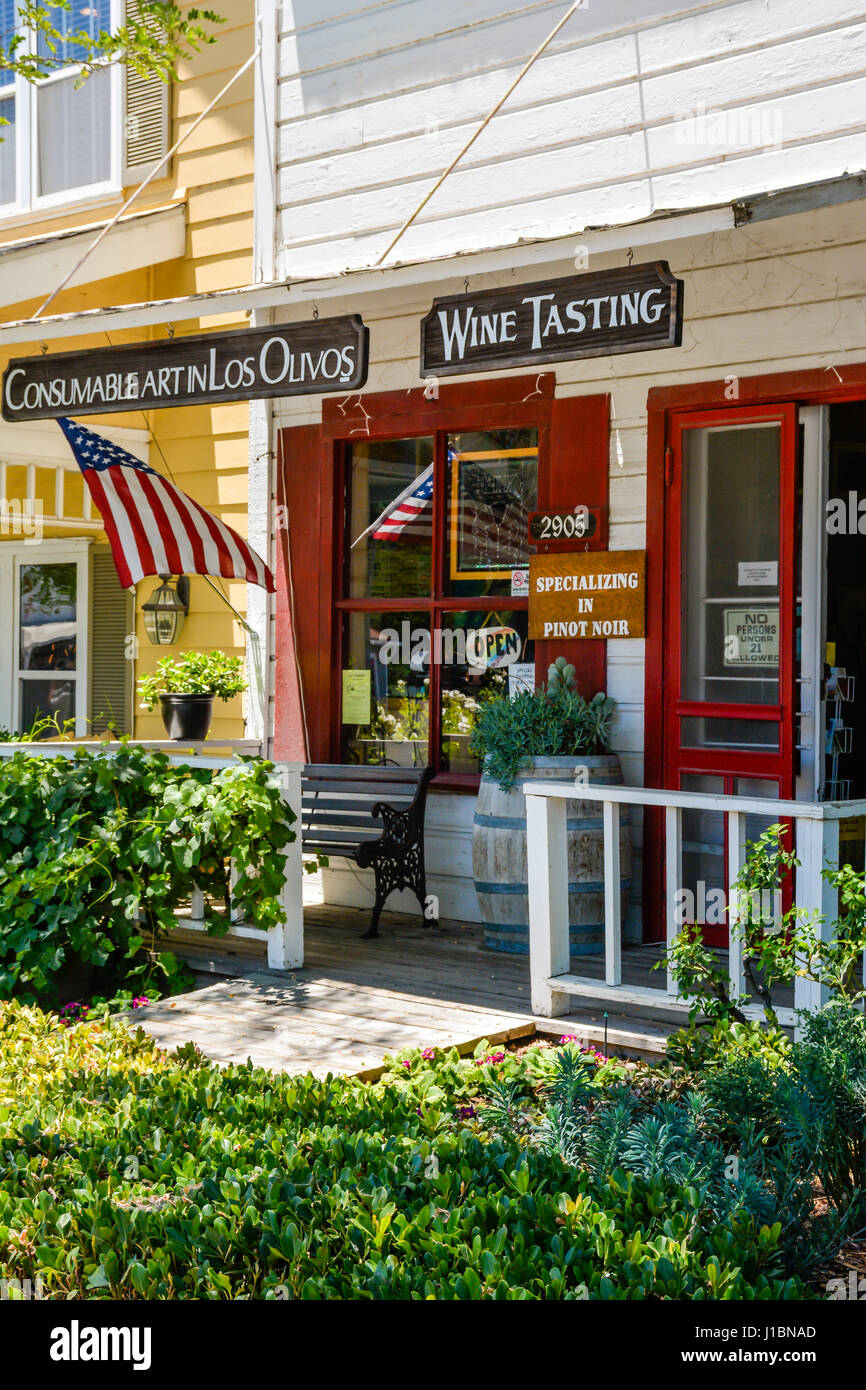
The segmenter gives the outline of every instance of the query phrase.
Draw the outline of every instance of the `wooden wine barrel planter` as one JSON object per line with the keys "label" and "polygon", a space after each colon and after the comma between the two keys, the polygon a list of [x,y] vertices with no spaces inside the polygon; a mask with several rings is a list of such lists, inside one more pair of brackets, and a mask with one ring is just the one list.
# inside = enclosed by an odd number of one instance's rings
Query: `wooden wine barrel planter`
{"label": "wooden wine barrel planter", "polygon": [[[507,793],[485,774],[481,779],[473,826],[473,872],[487,948],[501,952],[527,955],[529,950],[525,782],[546,780],[573,781],[577,766],[589,768],[589,782],[622,785],[622,772],[618,756],[611,753],[580,758],[537,757]],[[567,844],[568,856],[570,947],[572,955],[592,954],[601,948],[604,937],[604,869],[602,803],[575,799],[567,803]],[[620,859],[623,918],[631,885],[632,865],[631,815],[628,807],[620,807]]]}

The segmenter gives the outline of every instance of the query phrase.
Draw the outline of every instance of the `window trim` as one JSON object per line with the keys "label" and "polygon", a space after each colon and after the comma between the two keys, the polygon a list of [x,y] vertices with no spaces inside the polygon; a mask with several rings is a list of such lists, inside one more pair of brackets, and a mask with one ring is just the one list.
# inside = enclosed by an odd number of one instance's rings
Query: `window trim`
{"label": "window trim", "polygon": [[20,596],[20,570],[22,564],[51,564],[74,563],[77,568],[76,604],[77,608],[76,669],[61,678],[74,680],[76,687],[75,735],[79,737],[87,736],[89,721],[89,669],[91,620],[90,539],[64,540],[41,540],[38,546],[5,542],[0,547],[0,601],[9,604],[13,619],[8,639],[0,645],[0,677],[6,669],[6,678],[0,682],[0,725],[16,731],[20,722],[20,637],[19,628]]}

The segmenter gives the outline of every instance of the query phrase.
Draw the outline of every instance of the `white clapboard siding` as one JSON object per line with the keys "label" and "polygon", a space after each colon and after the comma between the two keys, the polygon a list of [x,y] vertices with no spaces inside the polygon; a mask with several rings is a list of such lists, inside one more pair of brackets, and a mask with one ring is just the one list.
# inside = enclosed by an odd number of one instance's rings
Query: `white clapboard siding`
{"label": "white clapboard siding", "polygon": [[[764,191],[833,177],[866,166],[866,13],[861,0],[824,0],[818,9],[787,0],[679,5],[652,0],[595,0],[571,19],[400,242],[399,258],[419,259],[639,220],[661,209],[683,209],[732,201]],[[562,3],[516,3],[504,12],[489,0],[443,0],[434,7],[420,0],[342,0],[334,5],[288,0],[281,8],[278,111],[278,235],[285,273],[308,276],[372,263],[563,13]]]}
{"label": "white clapboard siding", "polygon": [[[611,549],[641,549],[645,544],[647,391],[654,386],[789,369],[838,366],[843,371],[845,360],[862,361],[866,348],[866,215],[861,201],[702,237],[646,247],[641,253],[647,260],[665,256],[685,281],[686,329],[682,349],[557,363],[557,395],[610,392],[613,404],[610,462]],[[377,293],[358,302],[331,300],[332,313],[361,308],[370,327],[372,358],[368,391],[417,387],[419,321],[434,294],[461,290],[460,278],[434,287]],[[618,705],[614,742],[623,759],[626,781],[639,781],[642,774],[644,682],[643,641],[608,643],[608,688]],[[321,402],[308,399],[283,400],[278,407],[278,424],[291,425],[320,419]],[[475,282],[479,288],[510,281],[511,276],[491,275]],[[610,255],[593,259],[598,268],[622,262]],[[551,266],[550,273],[569,273],[569,265]]]}

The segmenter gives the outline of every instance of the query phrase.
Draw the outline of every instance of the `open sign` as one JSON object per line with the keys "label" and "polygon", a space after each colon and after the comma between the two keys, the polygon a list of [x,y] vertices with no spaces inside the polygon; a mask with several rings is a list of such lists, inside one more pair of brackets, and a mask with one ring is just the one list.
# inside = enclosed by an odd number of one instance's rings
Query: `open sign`
{"label": "open sign", "polygon": [[478,629],[466,634],[466,657],[469,665],[481,668],[498,668],[508,666],[519,659],[524,641],[514,628],[502,626]]}

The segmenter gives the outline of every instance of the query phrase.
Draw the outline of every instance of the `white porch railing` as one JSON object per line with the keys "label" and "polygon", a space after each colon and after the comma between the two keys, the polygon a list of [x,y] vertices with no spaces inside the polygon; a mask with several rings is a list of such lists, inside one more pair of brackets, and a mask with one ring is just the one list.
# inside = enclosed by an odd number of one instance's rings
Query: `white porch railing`
{"label": "white porch railing", "polygon": [[[297,815],[295,841],[284,848],[286,859],[281,898],[287,921],[267,932],[268,965],[271,969],[290,970],[302,967],[304,952],[303,929],[303,870],[300,823],[302,763],[274,763],[276,776],[281,780],[283,798]],[[233,756],[213,756],[217,749],[256,756],[261,754],[261,743],[251,740],[213,740],[206,743],[177,741],[137,740],[134,746],[167,753],[171,763],[218,770],[236,765]],[[77,750],[116,752],[125,745],[112,741],[0,742],[0,757],[9,757],[20,751],[35,756],[72,758]],[[179,921],[178,925],[194,930],[204,931],[204,894],[199,890],[193,890],[190,917]],[[240,921],[233,910],[229,936],[262,940],[263,932]]]}
{"label": "white porch railing", "polygon": [[[836,892],[822,879],[822,869],[839,865],[839,821],[866,815],[866,801],[811,803],[551,781],[526,783],[530,959],[532,1011],[539,1016],[553,1017],[567,1012],[570,996],[583,996],[597,1000],[686,1011],[689,1003],[679,997],[669,970],[662,990],[622,983],[619,842],[620,805],[663,808],[665,813],[665,914],[667,947],[672,945],[680,930],[677,896],[682,886],[682,813],[686,810],[723,813],[727,822],[727,871],[728,903],[737,902],[733,890],[745,860],[745,816],[758,815],[773,822],[789,819],[796,825],[796,853],[800,862],[795,881],[795,902],[805,911],[823,913],[823,930],[829,934],[837,909]],[[570,973],[566,805],[569,800],[597,801],[603,808],[605,908],[605,981]],[[824,1001],[820,985],[798,977],[795,982],[794,1009],[777,1009],[780,1022],[793,1026],[796,1009],[814,1010]],[[732,931],[729,952],[729,971],[732,994],[744,994],[742,944]],[[762,1017],[761,1007],[752,1004],[743,1011],[749,1016]]]}

